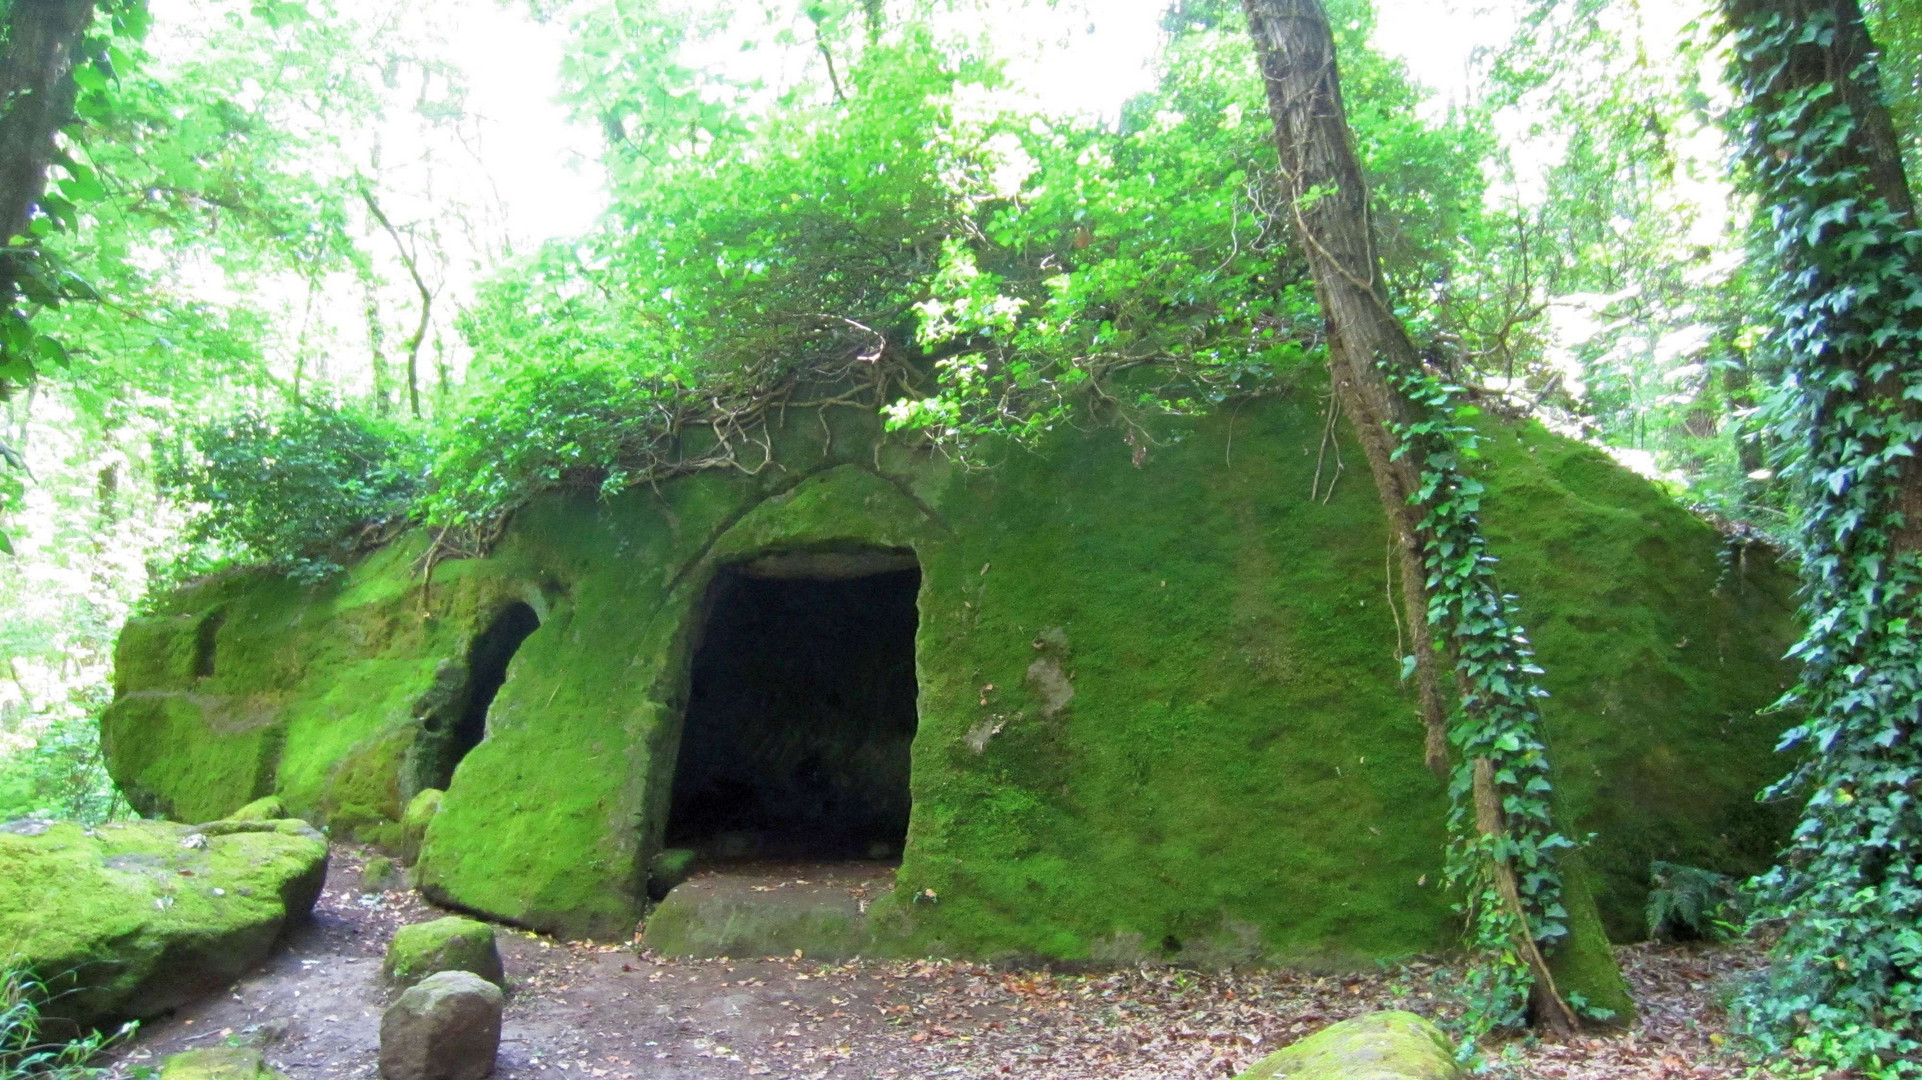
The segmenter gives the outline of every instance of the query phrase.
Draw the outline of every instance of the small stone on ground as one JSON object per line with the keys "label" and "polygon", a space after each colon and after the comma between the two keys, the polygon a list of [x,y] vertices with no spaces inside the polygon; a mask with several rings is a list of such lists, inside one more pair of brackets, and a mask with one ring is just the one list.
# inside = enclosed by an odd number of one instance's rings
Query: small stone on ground
{"label": "small stone on ground", "polygon": [[[396,932],[388,948],[384,969],[387,976],[403,987],[411,986],[436,973],[450,971],[469,972],[505,989],[505,977],[493,927],[473,919],[450,916],[428,922],[404,926]],[[377,858],[368,860],[368,871],[374,868]]]}
{"label": "small stone on ground", "polygon": [[380,1033],[379,1070],[385,1080],[480,1080],[493,1071],[500,1042],[504,999],[499,988],[468,971],[445,971],[429,976],[403,993],[383,1016]]}

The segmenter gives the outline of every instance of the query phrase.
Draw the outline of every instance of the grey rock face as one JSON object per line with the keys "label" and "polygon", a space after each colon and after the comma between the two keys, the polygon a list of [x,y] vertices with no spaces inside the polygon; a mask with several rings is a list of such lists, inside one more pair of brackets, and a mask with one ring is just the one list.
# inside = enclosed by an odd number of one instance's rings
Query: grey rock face
{"label": "grey rock face", "polygon": [[402,993],[382,1016],[379,1065],[384,1080],[479,1080],[492,1072],[500,1040],[503,998],[500,988],[468,971],[448,971],[434,974]]}

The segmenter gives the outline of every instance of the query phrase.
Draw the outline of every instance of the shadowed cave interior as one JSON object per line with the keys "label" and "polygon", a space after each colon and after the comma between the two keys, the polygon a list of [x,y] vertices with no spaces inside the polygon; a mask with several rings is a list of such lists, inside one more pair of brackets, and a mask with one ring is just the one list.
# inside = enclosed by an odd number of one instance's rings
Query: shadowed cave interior
{"label": "shadowed cave interior", "polygon": [[720,571],[709,589],[704,630],[692,664],[690,689],[664,840],[667,848],[691,849],[701,861],[899,859],[908,826],[910,749],[917,725],[914,653],[920,573],[911,553],[876,552],[853,555],[778,557]]}
{"label": "shadowed cave interior", "polygon": [[525,602],[516,602],[503,609],[469,645],[464,683],[455,683],[446,707],[432,709],[424,719],[424,735],[419,747],[416,771],[420,787],[448,788],[456,765],[485,738],[487,713],[506,680],[510,661],[529,635],[540,626],[538,614]]}

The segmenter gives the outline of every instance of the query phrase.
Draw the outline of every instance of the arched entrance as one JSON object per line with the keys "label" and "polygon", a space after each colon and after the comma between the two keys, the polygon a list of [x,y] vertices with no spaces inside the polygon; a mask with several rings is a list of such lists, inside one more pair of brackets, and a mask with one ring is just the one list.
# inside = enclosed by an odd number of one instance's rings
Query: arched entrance
{"label": "arched entrance", "polygon": [[722,568],[708,587],[702,631],[692,661],[688,698],[664,836],[666,848],[691,850],[703,864],[764,860],[894,860],[900,857],[908,826],[910,749],[917,725],[914,648],[920,571],[911,551],[871,551],[775,555]]}

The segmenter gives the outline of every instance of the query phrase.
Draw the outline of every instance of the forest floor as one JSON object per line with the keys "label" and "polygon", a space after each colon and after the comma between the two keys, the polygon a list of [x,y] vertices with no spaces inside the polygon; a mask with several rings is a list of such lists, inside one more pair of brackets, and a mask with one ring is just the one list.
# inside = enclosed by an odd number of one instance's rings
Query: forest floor
{"label": "forest floor", "polygon": [[[511,985],[496,1076],[505,1080],[725,1080],[761,1076],[794,1080],[898,1080],[1017,1077],[1027,1080],[1195,1080],[1231,1077],[1272,1051],[1331,1022],[1380,1008],[1405,1008],[1446,1021],[1450,1014],[1447,967],[1417,963],[1360,975],[1322,976],[1284,971],[1203,972],[1158,967],[1070,973],[974,963],[925,961],[667,960],[617,945],[573,943],[503,930],[499,944]],[[391,995],[380,974],[386,943],[397,926],[443,915],[411,893],[362,893],[359,882],[364,853],[337,845],[325,892],[313,915],[263,967],[219,995],[147,1024],[115,1057],[114,1074],[128,1078],[181,1049],[255,1042],[290,1080],[345,1080],[375,1077],[380,1016]],[[1619,953],[1643,1013],[1633,1033],[1606,1039],[1527,1040],[1491,1050],[1493,1075],[1561,1080],[1733,1080],[1753,1067],[1728,1050],[1721,991],[1758,961],[1752,948],[1635,946]]]}

